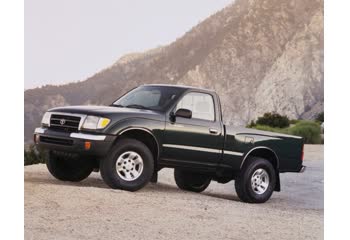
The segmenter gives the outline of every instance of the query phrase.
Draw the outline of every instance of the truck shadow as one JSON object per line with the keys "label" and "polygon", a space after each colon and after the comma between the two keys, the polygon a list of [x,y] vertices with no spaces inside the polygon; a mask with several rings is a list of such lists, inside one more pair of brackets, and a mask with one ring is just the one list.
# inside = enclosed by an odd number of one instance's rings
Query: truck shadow
{"label": "truck shadow", "polygon": [[90,177],[80,182],[76,182],[62,181],[56,179],[52,177],[42,176],[38,175],[40,176],[35,176],[25,177],[25,182],[37,184],[42,184],[47,185],[51,184],[52,185],[69,186],[84,187],[94,187],[99,188],[110,189],[103,181],[102,179],[96,178],[92,178]]}
{"label": "truck shadow", "polygon": [[[49,185],[70,186],[81,187],[98,188],[107,189],[111,190],[103,181],[100,177],[92,176],[80,182],[76,182],[62,181],[56,179],[52,177],[47,177],[49,176],[41,174],[39,175],[35,175],[25,176],[24,181],[27,183]],[[202,192],[204,193],[199,193],[187,192],[180,189],[175,185],[159,182],[157,183],[149,183],[146,187],[134,193],[145,193],[150,192],[154,193],[179,194],[190,194],[197,195],[199,194],[219,199],[234,201],[241,202],[236,195],[232,194],[224,194],[216,192],[208,191]]]}

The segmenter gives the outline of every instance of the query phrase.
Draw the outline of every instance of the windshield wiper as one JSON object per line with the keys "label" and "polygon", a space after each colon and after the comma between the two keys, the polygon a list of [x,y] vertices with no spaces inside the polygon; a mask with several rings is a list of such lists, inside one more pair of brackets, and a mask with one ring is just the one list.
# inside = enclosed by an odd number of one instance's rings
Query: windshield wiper
{"label": "windshield wiper", "polygon": [[120,104],[113,104],[110,106],[117,107],[122,107],[120,108],[126,107]]}
{"label": "windshield wiper", "polygon": [[136,104],[131,104],[126,106],[127,108],[131,108],[144,109],[150,109],[142,105]]}

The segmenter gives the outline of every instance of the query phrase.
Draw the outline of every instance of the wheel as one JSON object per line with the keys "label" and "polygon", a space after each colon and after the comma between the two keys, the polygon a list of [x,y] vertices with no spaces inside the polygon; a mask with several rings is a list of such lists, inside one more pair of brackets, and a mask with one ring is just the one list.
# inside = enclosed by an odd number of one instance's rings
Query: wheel
{"label": "wheel", "polygon": [[116,143],[116,144],[108,155],[100,161],[100,169],[101,175],[105,183],[110,187],[114,189],[121,189],[131,191],[135,191],[140,189],[146,185],[150,180],[153,174],[154,165],[154,161],[152,153],[146,145],[139,141],[134,139],[122,139]]}
{"label": "wheel", "polygon": [[54,152],[50,151],[46,163],[46,165],[50,173],[56,178],[63,181],[69,181],[78,182],[83,180],[89,176],[93,170],[93,162],[91,159],[78,156],[74,156],[62,154],[58,154]]}
{"label": "wheel", "polygon": [[243,202],[254,203],[262,203],[267,201],[271,196],[275,188],[276,182],[276,173],[274,168],[271,163],[267,160],[262,158],[254,157],[248,157],[247,162],[242,169],[241,172],[235,181],[235,188],[238,196]]}
{"label": "wheel", "polygon": [[177,169],[174,170],[174,175],[175,181],[178,187],[183,190],[195,192],[201,192],[205,190],[209,185],[211,181],[211,178],[203,174]]}

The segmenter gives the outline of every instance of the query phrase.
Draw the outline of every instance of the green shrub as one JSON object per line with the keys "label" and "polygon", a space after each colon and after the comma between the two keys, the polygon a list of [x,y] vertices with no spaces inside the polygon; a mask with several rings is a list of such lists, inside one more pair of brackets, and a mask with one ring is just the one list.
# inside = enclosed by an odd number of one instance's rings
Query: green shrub
{"label": "green shrub", "polygon": [[315,122],[311,121],[299,120],[294,126],[287,128],[280,128],[272,127],[264,125],[257,125],[252,128],[254,128],[260,130],[274,132],[293,135],[299,136],[304,138],[304,143],[309,144],[322,144],[323,142],[321,135],[321,129],[319,124]]}
{"label": "green shrub", "polygon": [[24,165],[31,165],[41,163],[45,163],[47,156],[46,152],[40,149],[37,149],[34,145],[30,145],[29,148],[24,150]]}
{"label": "green shrub", "polygon": [[294,119],[293,119],[288,122],[291,124],[297,124],[299,121],[300,120]]}
{"label": "green shrub", "polygon": [[255,124],[254,120],[250,120],[252,121],[247,125],[245,126],[248,128],[252,128],[256,126],[256,122]]}
{"label": "green shrub", "polygon": [[263,113],[265,114],[261,117],[258,117],[258,118],[256,122],[257,125],[264,125],[272,127],[283,128],[285,128],[289,126],[289,120],[287,116],[283,116],[275,112],[269,112],[267,113]]}
{"label": "green shrub", "polygon": [[286,128],[276,128],[264,125],[257,125],[254,127],[252,127],[259,130],[266,131],[275,132],[288,134],[288,129]]}
{"label": "green shrub", "polygon": [[315,120],[321,122],[321,123],[324,122],[324,112],[322,112],[318,114]]}
{"label": "green shrub", "polygon": [[311,144],[321,144],[322,142],[321,133],[321,129],[319,124],[315,122],[309,121],[301,121],[294,126],[288,129],[288,133],[293,135],[300,136],[304,138],[304,143]]}

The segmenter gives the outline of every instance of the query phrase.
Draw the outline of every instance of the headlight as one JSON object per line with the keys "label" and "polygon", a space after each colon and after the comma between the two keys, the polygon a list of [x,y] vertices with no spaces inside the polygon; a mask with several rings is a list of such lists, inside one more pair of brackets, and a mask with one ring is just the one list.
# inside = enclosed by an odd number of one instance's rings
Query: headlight
{"label": "headlight", "polygon": [[50,124],[51,113],[50,112],[46,112],[43,117],[41,122],[42,124],[42,126],[49,126]]}
{"label": "headlight", "polygon": [[93,129],[91,130],[98,129],[102,129],[106,127],[109,124],[110,120],[111,119],[106,118],[102,118],[94,116],[87,116],[82,126],[82,128],[87,129]]}

